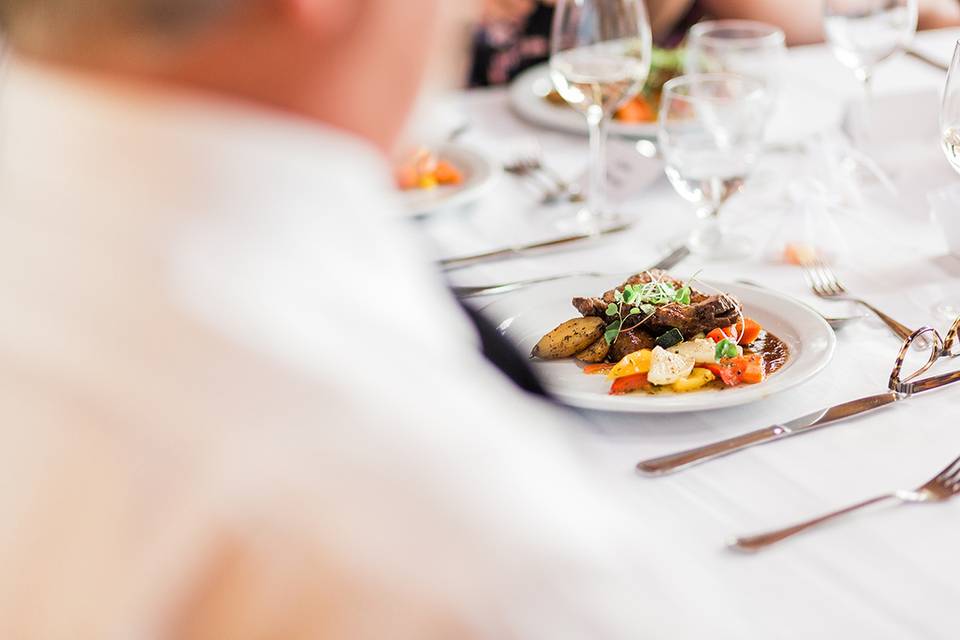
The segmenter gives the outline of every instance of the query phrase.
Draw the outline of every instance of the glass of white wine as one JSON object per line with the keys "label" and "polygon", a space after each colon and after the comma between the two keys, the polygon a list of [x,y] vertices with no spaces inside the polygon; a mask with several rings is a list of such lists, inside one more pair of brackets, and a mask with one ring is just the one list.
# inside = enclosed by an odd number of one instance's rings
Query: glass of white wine
{"label": "glass of white wine", "polygon": [[826,38],[838,60],[845,66],[851,69],[863,85],[864,98],[862,112],[852,132],[858,145],[862,147],[867,142],[871,128],[872,80],[876,66],[897,53],[910,43],[916,31],[918,18],[918,0],[824,0],[824,26]]}
{"label": "glass of white wine", "polygon": [[603,223],[614,217],[606,209],[606,126],[614,111],[640,91],[649,74],[652,44],[651,29],[644,2],[640,0],[558,0],[554,17],[551,44],[551,76],[558,91],[565,101],[584,115],[589,126],[590,142],[590,185],[586,207],[577,212],[576,225],[591,232],[600,231]]}
{"label": "glass of white wine", "polygon": [[[955,171],[960,172],[960,40],[955,49],[943,95],[939,121],[942,148],[948,161]],[[960,296],[939,301],[935,306],[935,311],[942,319],[951,320],[960,316]],[[960,217],[960,210],[954,213]],[[940,208],[947,209],[945,205]],[[943,198],[947,197],[944,193]]]}
{"label": "glass of white wine", "polygon": [[741,190],[755,166],[763,146],[766,115],[770,108],[764,81],[736,74],[722,73],[682,76],[667,82],[662,93],[659,118],[659,145],[665,161],[667,177],[678,193],[685,199],[697,205],[701,222],[690,237],[689,247],[706,258],[726,258],[737,257],[749,252],[748,241],[726,235],[719,223],[719,210],[728,198]]}

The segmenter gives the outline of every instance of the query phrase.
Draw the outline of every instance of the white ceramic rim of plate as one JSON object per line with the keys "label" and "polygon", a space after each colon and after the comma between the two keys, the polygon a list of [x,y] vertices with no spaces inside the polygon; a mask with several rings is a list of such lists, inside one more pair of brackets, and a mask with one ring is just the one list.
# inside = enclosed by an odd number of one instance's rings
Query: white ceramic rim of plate
{"label": "white ceramic rim of plate", "polygon": [[[607,395],[608,384],[603,376],[586,376],[572,360],[533,363],[547,388],[560,402],[577,408],[613,412],[642,413],[676,413],[702,411],[738,406],[758,401],[806,382],[821,372],[831,362],[836,346],[836,336],[821,314],[802,302],[773,290],[739,284],[718,283],[707,281],[707,285],[739,297],[743,303],[747,314],[756,316],[790,347],[791,355],[786,365],[763,383],[724,390],[652,396],[637,394],[622,396]],[[588,293],[612,288],[611,283],[622,282],[628,275],[621,278],[574,278],[546,284],[509,294],[485,308],[484,313],[499,326],[505,336],[524,350],[529,350],[539,337],[536,332],[520,337],[511,334],[510,329],[521,313],[519,301],[534,295],[565,295],[564,302],[580,291]],[[564,389],[555,383],[556,376],[545,375],[546,367],[565,366],[575,368],[563,373],[597,380],[596,389],[589,391]],[[558,316],[544,320],[544,324],[556,323],[543,329],[541,335],[564,320]],[[570,318],[577,316],[571,305]]]}
{"label": "white ceramic rim of plate", "polygon": [[[542,64],[530,68],[518,75],[511,84],[509,90],[510,104],[518,115],[529,122],[564,132],[587,135],[588,127],[584,117],[571,108],[550,104],[535,89],[536,85],[545,82],[552,86],[549,64]],[[625,137],[650,139],[656,138],[658,127],[656,123],[642,124],[626,124],[614,120],[608,124],[608,133]]]}
{"label": "white ceramic rim of plate", "polygon": [[414,190],[400,193],[399,195],[405,214],[410,217],[417,217],[441,212],[454,211],[481,198],[493,188],[500,176],[499,166],[491,157],[472,147],[456,143],[446,143],[439,146],[437,153],[439,158],[451,161],[457,168],[465,173],[465,182],[461,185],[450,187],[440,187],[431,191],[420,191]]}

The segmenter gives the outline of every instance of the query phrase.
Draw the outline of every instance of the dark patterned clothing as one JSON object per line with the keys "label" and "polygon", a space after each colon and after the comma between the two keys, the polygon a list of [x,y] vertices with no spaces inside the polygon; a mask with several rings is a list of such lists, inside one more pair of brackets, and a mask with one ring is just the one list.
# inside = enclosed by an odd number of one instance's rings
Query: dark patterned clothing
{"label": "dark patterned clothing", "polygon": [[[475,37],[473,62],[469,80],[471,86],[501,85],[507,83],[524,70],[547,60],[549,56],[549,45],[553,13],[553,7],[539,4],[534,12],[524,21],[514,24],[500,23],[487,25],[479,29]],[[660,45],[671,48],[679,45],[689,28],[704,16],[696,3],[686,16]]]}

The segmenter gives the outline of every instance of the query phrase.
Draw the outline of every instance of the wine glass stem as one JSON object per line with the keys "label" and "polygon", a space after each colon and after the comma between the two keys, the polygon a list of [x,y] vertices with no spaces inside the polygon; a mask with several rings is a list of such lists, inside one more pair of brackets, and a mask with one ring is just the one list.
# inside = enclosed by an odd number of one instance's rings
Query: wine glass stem
{"label": "wine glass stem", "polygon": [[595,221],[606,212],[606,149],[607,123],[605,115],[602,109],[594,106],[588,113],[587,118],[589,126],[590,144],[590,190],[588,198],[588,209]]}

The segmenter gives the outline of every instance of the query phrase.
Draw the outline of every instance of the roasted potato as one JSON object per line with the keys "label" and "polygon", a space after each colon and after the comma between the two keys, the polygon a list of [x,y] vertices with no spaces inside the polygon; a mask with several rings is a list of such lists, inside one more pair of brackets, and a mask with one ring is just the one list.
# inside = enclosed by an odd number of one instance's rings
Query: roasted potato
{"label": "roasted potato", "polygon": [[558,359],[572,356],[586,349],[603,337],[605,326],[603,319],[596,317],[582,317],[565,322],[544,336],[533,349],[532,356],[544,359]]}
{"label": "roasted potato", "polygon": [[576,355],[576,359],[586,363],[598,363],[604,361],[610,349],[610,346],[602,335],[597,341]]}

